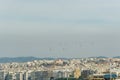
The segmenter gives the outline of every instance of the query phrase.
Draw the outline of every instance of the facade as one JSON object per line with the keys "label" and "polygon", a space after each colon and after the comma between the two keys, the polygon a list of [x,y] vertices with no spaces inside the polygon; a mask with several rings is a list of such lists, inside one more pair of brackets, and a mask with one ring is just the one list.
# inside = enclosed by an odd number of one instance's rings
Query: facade
{"label": "facade", "polygon": [[5,80],[15,80],[13,74],[12,73],[8,73],[5,77]]}
{"label": "facade", "polygon": [[28,76],[28,72],[25,72],[23,75],[23,80],[28,80],[29,74]]}
{"label": "facade", "polygon": [[78,67],[76,70],[75,68],[74,74],[74,78],[77,78],[78,79],[81,75],[80,69]]}
{"label": "facade", "polygon": [[106,80],[104,78],[104,74],[96,74],[91,76],[90,75],[89,80]]}
{"label": "facade", "polygon": [[31,75],[31,80],[50,80],[50,75],[49,77],[50,73],[49,75],[47,71],[35,71],[37,72],[32,72]]}
{"label": "facade", "polygon": [[23,80],[23,74],[21,73],[17,73],[16,76],[16,80]]}
{"label": "facade", "polygon": [[93,70],[84,70],[81,72],[81,76],[84,78],[87,78],[91,75],[95,73]]}
{"label": "facade", "polygon": [[95,75],[91,75],[89,78],[89,80],[114,80],[118,77],[117,76],[116,74],[93,74]]}
{"label": "facade", "polygon": [[0,71],[0,80],[4,80],[4,72],[2,71]]}

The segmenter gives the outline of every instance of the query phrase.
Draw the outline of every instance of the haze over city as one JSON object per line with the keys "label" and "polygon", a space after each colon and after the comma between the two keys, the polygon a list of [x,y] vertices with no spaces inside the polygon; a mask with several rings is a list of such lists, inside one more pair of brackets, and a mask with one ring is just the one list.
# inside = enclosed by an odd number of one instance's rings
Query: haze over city
{"label": "haze over city", "polygon": [[120,50],[120,26],[120,15],[119,17],[120,11],[120,4],[119,6],[120,0],[66,0],[18,0],[0,0],[0,57],[14,57],[25,56],[46,57],[81,57],[102,56],[106,56],[110,57],[115,56],[119,56]]}

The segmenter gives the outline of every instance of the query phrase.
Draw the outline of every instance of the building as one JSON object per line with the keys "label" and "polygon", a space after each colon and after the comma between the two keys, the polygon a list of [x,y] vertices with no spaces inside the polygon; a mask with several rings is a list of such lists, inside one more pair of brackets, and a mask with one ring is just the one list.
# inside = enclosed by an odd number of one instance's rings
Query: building
{"label": "building", "polygon": [[93,74],[95,75],[91,75],[89,78],[89,80],[114,80],[118,77],[117,76],[116,74]]}
{"label": "building", "polygon": [[106,80],[104,78],[104,74],[96,74],[89,76],[89,80]]}
{"label": "building", "polygon": [[4,80],[4,72],[2,71],[0,71],[0,80]]}
{"label": "building", "polygon": [[96,72],[92,70],[84,70],[81,72],[81,76],[84,78],[88,78],[89,76],[94,74]]}
{"label": "building", "polygon": [[81,75],[80,69],[78,67],[76,70],[75,68],[74,74],[74,78],[77,78],[78,79]]}
{"label": "building", "polygon": [[14,76],[16,76],[16,80],[23,80],[23,73],[18,73]]}
{"label": "building", "polygon": [[12,73],[8,73],[5,77],[5,80],[15,80],[14,75]]}
{"label": "building", "polygon": [[50,72],[48,75],[48,71],[33,71],[35,72],[31,72],[31,79],[29,80],[50,80],[51,76]]}

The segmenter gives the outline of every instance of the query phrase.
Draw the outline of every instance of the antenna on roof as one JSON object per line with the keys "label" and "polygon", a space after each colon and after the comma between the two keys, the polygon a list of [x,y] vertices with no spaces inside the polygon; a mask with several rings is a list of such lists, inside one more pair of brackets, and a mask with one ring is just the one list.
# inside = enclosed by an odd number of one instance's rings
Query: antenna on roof
{"label": "antenna on roof", "polygon": [[111,65],[112,59],[110,57],[109,61],[110,71],[110,80],[112,79],[111,67]]}

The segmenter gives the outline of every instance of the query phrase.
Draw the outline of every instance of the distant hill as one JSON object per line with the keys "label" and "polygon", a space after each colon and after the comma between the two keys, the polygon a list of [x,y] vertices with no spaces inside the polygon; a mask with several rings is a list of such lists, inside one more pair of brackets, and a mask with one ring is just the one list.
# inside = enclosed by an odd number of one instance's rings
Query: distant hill
{"label": "distant hill", "polygon": [[99,56],[96,58],[107,58],[109,57],[103,56]]}
{"label": "distant hill", "polygon": [[45,59],[48,60],[53,60],[55,58],[42,58],[30,57],[16,57],[12,58],[8,57],[3,57],[1,58],[0,59],[0,63],[4,63],[17,62],[26,62],[36,60],[41,60]]}
{"label": "distant hill", "polygon": [[105,56],[97,56],[95,57],[88,57],[91,58],[109,58]]}
{"label": "distant hill", "polygon": [[[49,58],[51,57],[44,58],[30,57],[13,57],[15,58],[7,57],[1,57],[0,59],[0,63],[5,63],[18,62],[26,62],[36,60],[52,60],[59,59],[57,58]],[[95,57],[87,57],[90,58],[109,58],[105,56],[97,56]],[[69,59],[78,59],[80,58],[58,58],[60,59],[68,60]],[[120,56],[114,56],[116,57],[112,57],[115,58],[120,58]]]}
{"label": "distant hill", "polygon": [[120,58],[120,56],[114,56],[116,57],[112,57],[115,58]]}

